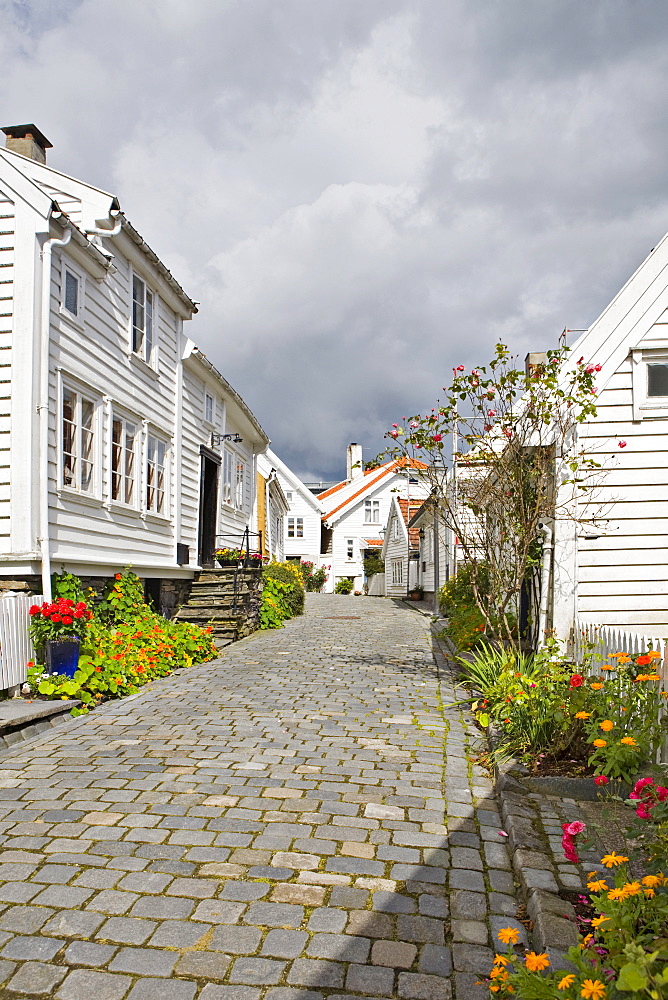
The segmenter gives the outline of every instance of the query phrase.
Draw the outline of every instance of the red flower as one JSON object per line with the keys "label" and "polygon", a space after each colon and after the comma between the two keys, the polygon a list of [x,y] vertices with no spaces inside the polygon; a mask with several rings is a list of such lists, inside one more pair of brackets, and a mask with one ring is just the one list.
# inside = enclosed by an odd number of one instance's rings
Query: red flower
{"label": "red flower", "polygon": [[51,617],[51,621],[55,623],[61,621],[61,616],[57,614],[54,613]]}
{"label": "red flower", "polygon": [[94,668],[95,672],[102,672],[102,667],[98,666],[97,666]]}
{"label": "red flower", "polygon": [[584,679],[582,675],[578,674],[575,674],[570,677],[569,686],[571,688],[576,688],[582,686]]}
{"label": "red flower", "polygon": [[118,573],[114,575],[116,580],[121,580],[122,578],[122,574]]}
{"label": "red flower", "polygon": [[41,606],[39,605],[32,605],[29,610],[29,614],[32,616],[39,614],[41,611]]}
{"label": "red flower", "polygon": [[594,783],[599,786],[602,786],[607,784],[609,780],[605,775],[599,775],[594,778]]}
{"label": "red flower", "polygon": [[566,859],[570,862],[575,863],[579,863],[579,857],[575,848],[575,837],[586,829],[586,825],[578,820],[574,822],[562,824],[563,835],[562,838],[562,846]]}
{"label": "red flower", "polygon": [[72,624],[73,619],[70,616],[66,615],[62,617],[62,620],[63,624]]}

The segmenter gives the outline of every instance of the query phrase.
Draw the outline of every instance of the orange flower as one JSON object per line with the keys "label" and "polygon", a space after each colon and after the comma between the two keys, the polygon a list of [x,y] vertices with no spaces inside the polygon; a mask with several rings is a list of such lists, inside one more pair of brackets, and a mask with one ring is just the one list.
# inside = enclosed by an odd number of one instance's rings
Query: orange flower
{"label": "orange flower", "polygon": [[593,741],[593,745],[598,748],[602,748],[607,746],[607,741],[602,739],[597,739]]}
{"label": "orange flower", "polygon": [[591,689],[594,690],[598,690],[602,689],[603,685],[603,684],[599,682],[595,682],[591,684]]}
{"label": "orange flower", "polygon": [[652,658],[648,655],[641,655],[636,658],[636,664],[639,666],[644,666],[650,664]]}
{"label": "orange flower", "polygon": [[599,725],[599,727],[602,731],[607,732],[611,731],[614,727],[614,722],[610,720],[603,720]]}
{"label": "orange flower", "polygon": [[608,889],[607,882],[603,879],[599,878],[594,880],[587,883],[587,887],[594,892],[600,892]]}
{"label": "orange flower", "polygon": [[562,977],[562,978],[557,985],[557,990],[563,990],[567,989],[572,985],[576,978],[575,974],[569,973]]}
{"label": "orange flower", "polygon": [[652,659],[661,659],[661,653],[655,650],[650,650],[647,655]]}
{"label": "orange flower", "polygon": [[507,927],[499,930],[497,934],[498,940],[505,944],[516,944],[519,940],[520,935],[518,929],[511,927]]}
{"label": "orange flower", "polygon": [[542,971],[550,966],[549,956],[545,953],[537,954],[534,952],[528,952],[525,956],[525,964],[528,971],[533,972]]}
{"label": "orange flower", "polygon": [[630,737],[625,737],[620,740],[621,744],[627,745],[633,747],[637,747],[637,744],[634,738]]}
{"label": "orange flower", "polygon": [[587,719],[591,717],[591,713],[582,711],[577,713],[576,712],[575,718],[578,719]]}
{"label": "orange flower", "polygon": [[628,862],[628,857],[617,855],[613,850],[610,854],[606,855],[601,859],[601,863],[607,868],[611,868],[622,864]]}

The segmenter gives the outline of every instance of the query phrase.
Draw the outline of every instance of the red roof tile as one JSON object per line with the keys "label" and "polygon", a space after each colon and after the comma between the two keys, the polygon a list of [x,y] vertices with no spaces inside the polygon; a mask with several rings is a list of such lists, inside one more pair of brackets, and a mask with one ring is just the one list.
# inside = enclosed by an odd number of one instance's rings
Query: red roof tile
{"label": "red roof tile", "polygon": [[[322,516],[322,520],[325,521],[342,508],[382,480],[385,476],[398,469],[409,466],[418,469],[427,469],[427,465],[416,460],[400,459],[371,470],[366,470],[363,476],[368,477],[375,473],[380,473],[376,477],[366,482],[355,492],[331,510]],[[318,494],[320,499],[337,491],[343,487],[350,484],[350,481],[346,480],[322,494]]]}

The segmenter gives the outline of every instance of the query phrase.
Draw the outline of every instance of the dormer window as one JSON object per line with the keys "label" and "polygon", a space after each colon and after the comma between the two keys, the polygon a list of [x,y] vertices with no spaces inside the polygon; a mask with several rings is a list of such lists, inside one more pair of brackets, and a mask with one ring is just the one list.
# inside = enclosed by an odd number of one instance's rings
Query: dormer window
{"label": "dormer window", "polygon": [[154,345],[154,308],[155,302],[153,293],[139,276],[133,273],[132,331],[132,352],[147,363],[152,365]]}

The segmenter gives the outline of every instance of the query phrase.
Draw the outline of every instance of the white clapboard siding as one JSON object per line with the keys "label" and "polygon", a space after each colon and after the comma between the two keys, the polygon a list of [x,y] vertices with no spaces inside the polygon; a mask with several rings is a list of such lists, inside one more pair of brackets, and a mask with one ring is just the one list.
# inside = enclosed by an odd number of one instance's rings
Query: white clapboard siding
{"label": "white clapboard siding", "polygon": [[9,196],[0,190],[0,552],[9,550],[10,542],[10,508],[9,485],[12,357],[13,316],[14,310],[15,206]]}
{"label": "white clapboard siding", "polygon": [[27,675],[27,662],[34,659],[35,653],[29,633],[29,608],[36,604],[40,605],[45,602],[43,596],[10,595],[0,599],[0,690],[5,690],[25,682]]}
{"label": "white clapboard siding", "polygon": [[376,573],[369,578],[368,589],[368,596],[385,597],[386,593],[385,581],[386,577],[385,573]]}

